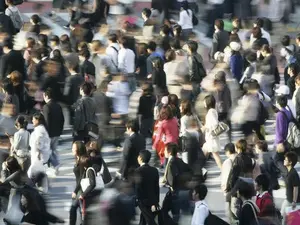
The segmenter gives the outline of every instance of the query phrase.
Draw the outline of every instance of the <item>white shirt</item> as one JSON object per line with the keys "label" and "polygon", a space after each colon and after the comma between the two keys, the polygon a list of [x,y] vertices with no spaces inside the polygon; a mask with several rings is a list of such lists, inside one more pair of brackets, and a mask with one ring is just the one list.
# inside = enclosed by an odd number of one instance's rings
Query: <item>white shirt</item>
{"label": "white shirt", "polygon": [[186,10],[184,10],[180,11],[178,24],[183,28],[181,29],[193,29],[193,25],[192,20],[193,14],[192,10],[188,9],[189,15]]}
{"label": "white shirt", "polygon": [[130,49],[121,48],[118,55],[118,68],[121,72],[126,73],[134,73],[135,71],[135,56],[134,52]]}
{"label": "white shirt", "polygon": [[208,4],[214,5],[215,4],[223,4],[224,2],[224,0],[208,0]]}
{"label": "white shirt", "polygon": [[[262,38],[268,39],[267,40],[268,42],[271,47],[271,38],[269,33],[262,28],[261,27]],[[252,45],[255,40],[256,40],[253,36],[253,34],[251,34],[250,39],[250,44]]]}
{"label": "white shirt", "polygon": [[230,172],[232,168],[233,162],[236,156],[235,154],[233,155],[232,155],[223,162],[221,172],[221,187],[222,191],[226,192],[225,191],[227,186],[227,182],[229,177]]}
{"label": "white shirt", "polygon": [[107,96],[110,97],[112,97],[113,101],[113,105],[114,113],[120,114],[121,115],[128,114],[129,102],[129,96],[131,93],[128,83],[128,82],[113,81],[109,84],[108,89]]}
{"label": "white shirt", "polygon": [[207,205],[205,201],[198,201],[195,203],[195,207],[192,219],[191,225],[204,225],[205,220],[209,214],[209,210]]}
{"label": "white shirt", "polygon": [[120,47],[118,43],[113,43],[109,45],[106,49],[106,54],[111,60],[113,65],[117,66],[118,64],[118,52],[120,51]]}

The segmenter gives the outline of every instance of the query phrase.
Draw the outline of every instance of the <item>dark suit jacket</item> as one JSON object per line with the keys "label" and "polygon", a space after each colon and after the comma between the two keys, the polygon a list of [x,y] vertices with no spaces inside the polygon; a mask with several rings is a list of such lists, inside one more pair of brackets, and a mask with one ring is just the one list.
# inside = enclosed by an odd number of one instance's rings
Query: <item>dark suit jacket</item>
{"label": "dark suit jacket", "polygon": [[4,11],[3,13],[0,13],[0,23],[1,25],[0,32],[7,33],[11,36],[17,33],[16,32],[16,31],[12,22],[12,21],[9,16],[5,15]]}
{"label": "dark suit jacket", "polygon": [[1,64],[0,69],[0,73],[2,80],[6,78],[7,75],[14,71],[17,71],[21,73],[22,75],[23,80],[25,80],[25,61],[21,52],[20,51],[12,50],[7,54],[4,54],[1,58],[0,62]]}
{"label": "dark suit jacket", "polygon": [[64,122],[64,117],[61,106],[53,100],[52,100],[43,106],[43,112],[47,125],[48,129],[49,137],[57,137],[61,135],[63,130]]}
{"label": "dark suit jacket", "polygon": [[135,133],[125,139],[123,150],[123,160],[121,166],[120,172],[123,178],[127,179],[128,177],[129,172],[132,172],[129,170],[134,170],[139,167],[137,160],[138,155],[141,150],[145,150],[146,143],[144,137],[137,133]]}
{"label": "dark suit jacket", "polygon": [[154,167],[152,167],[147,164],[145,164],[137,169],[136,172],[139,180],[136,186],[137,195],[137,199],[144,205],[148,206],[157,205],[159,202],[159,193],[160,195],[159,188],[159,175],[158,170]]}
{"label": "dark suit jacket", "polygon": [[44,69],[46,62],[44,60],[40,60],[35,66],[34,71],[32,77],[32,78],[34,81],[43,82],[43,74],[45,73],[45,69]]}
{"label": "dark suit jacket", "polygon": [[87,74],[88,75],[96,76],[95,75],[95,67],[93,63],[87,60],[85,61],[84,61],[82,65],[80,67],[80,72],[83,77]]}
{"label": "dark suit jacket", "polygon": [[228,32],[223,30],[224,31],[221,31],[214,33],[213,38],[213,45],[211,50],[211,54],[210,55],[212,59],[214,58],[214,54],[219,51],[222,52],[223,52],[226,47],[229,43],[229,36]]}
{"label": "dark suit jacket", "polygon": [[42,76],[44,76],[42,85],[41,90],[44,91],[48,88],[51,88],[53,92],[53,100],[57,101],[61,101],[62,97],[61,99],[62,95],[61,88],[58,75],[48,75],[46,74]]}
{"label": "dark suit jacket", "polygon": [[70,105],[72,105],[78,100],[80,93],[79,94],[80,86],[84,81],[84,78],[79,74],[75,74],[77,75],[71,75],[66,78],[65,86],[64,88],[64,92],[65,102]]}

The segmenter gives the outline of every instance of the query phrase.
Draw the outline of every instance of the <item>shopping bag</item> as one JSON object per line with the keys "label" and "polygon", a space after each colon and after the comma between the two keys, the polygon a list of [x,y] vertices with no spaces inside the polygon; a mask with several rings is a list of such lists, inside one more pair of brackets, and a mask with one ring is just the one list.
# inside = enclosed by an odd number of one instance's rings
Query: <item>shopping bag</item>
{"label": "shopping bag", "polygon": [[287,210],[287,225],[299,225],[300,223],[300,206],[298,206],[297,205],[296,210],[292,210],[291,207],[288,207]]}
{"label": "shopping bag", "polygon": [[97,175],[96,171],[91,167],[89,167],[86,172],[86,178],[83,178],[80,183],[81,187],[81,188],[83,192],[89,187],[90,183],[88,175],[88,170],[93,170],[94,174],[95,174],[96,184],[95,188],[93,189],[98,190],[103,189],[105,185],[104,186],[104,182],[101,175]]}

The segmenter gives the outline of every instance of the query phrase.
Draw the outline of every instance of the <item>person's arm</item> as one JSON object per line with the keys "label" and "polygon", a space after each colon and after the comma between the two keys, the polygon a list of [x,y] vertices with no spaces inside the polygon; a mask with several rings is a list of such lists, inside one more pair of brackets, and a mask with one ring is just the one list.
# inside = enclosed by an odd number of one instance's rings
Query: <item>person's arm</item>
{"label": "person's arm", "polygon": [[131,155],[129,154],[131,153],[130,150],[132,146],[131,140],[128,138],[127,138],[124,143],[123,152],[123,158],[120,170],[121,177],[124,178],[127,172],[128,168],[128,161]]}
{"label": "person's arm", "polygon": [[232,164],[230,160],[228,159],[226,160],[225,160],[222,166],[221,173],[221,187],[222,191],[226,192],[226,187],[228,180],[231,169],[231,164]]}
{"label": "person's arm", "polygon": [[21,137],[19,133],[17,131],[14,135],[13,142],[13,150],[15,151],[19,149],[20,141],[21,141]]}
{"label": "person's arm", "polygon": [[218,35],[215,33],[214,32],[212,46],[210,55],[211,59],[214,59],[214,56],[218,49],[219,40],[218,39]]}
{"label": "person's arm", "polygon": [[49,107],[47,104],[43,106],[43,114],[47,125],[49,126],[49,121],[50,123],[49,118]]}
{"label": "person's arm", "polygon": [[0,75],[2,80],[4,80],[6,77],[7,64],[6,61],[7,61],[5,55],[3,55],[0,59]]}
{"label": "person's arm", "polygon": [[152,74],[153,67],[151,58],[149,56],[146,61],[147,74],[149,75]]}
{"label": "person's arm", "polygon": [[160,194],[159,179],[159,174],[158,170],[156,170],[157,174],[156,172],[156,177],[155,181],[156,185],[155,190],[156,202],[159,203],[160,198]]}

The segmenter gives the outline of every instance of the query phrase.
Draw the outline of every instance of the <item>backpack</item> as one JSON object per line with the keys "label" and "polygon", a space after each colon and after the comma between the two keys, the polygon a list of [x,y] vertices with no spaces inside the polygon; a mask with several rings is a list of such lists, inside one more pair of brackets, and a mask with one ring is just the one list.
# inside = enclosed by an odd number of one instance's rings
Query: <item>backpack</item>
{"label": "backpack", "polygon": [[191,79],[191,81],[201,82],[203,78],[207,75],[206,71],[202,63],[198,61],[196,57],[195,56],[191,56],[193,57],[193,61],[197,64],[196,68],[197,66],[197,71],[195,75],[189,79]]}
{"label": "backpack", "polygon": [[[286,140],[289,145],[290,148],[292,149],[296,149],[300,147],[300,133],[299,124],[293,116],[293,115],[292,114],[292,119],[288,122],[288,134]],[[281,111],[287,120],[288,120],[288,117],[285,112]],[[289,111],[292,113],[289,107],[288,106]]]}
{"label": "backpack", "polygon": [[230,224],[226,222],[217,216],[213,214],[209,211],[209,215],[208,216],[205,220],[204,224],[207,225],[228,225]]}
{"label": "backpack", "polygon": [[261,100],[259,100],[260,108],[259,107],[258,119],[258,123],[259,125],[263,125],[269,117],[269,114],[263,103],[264,99],[264,95],[262,92],[261,94],[263,97],[263,99]]}
{"label": "backpack", "polygon": [[9,10],[11,14],[10,17],[12,21],[15,28],[19,30],[21,29],[23,25],[23,21],[21,17],[20,13],[17,9],[17,11],[12,11],[12,10],[8,8],[8,10]]}

